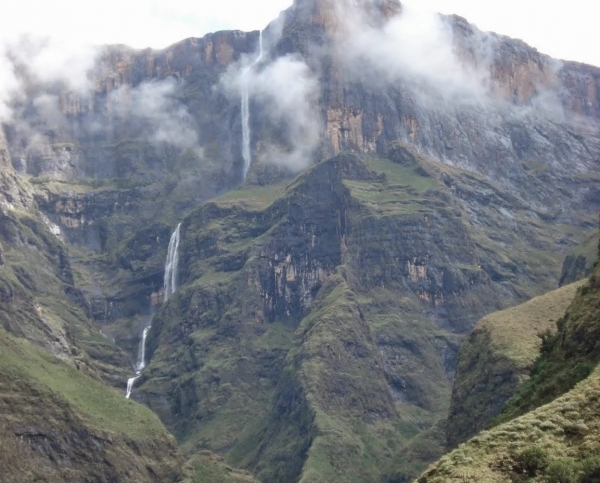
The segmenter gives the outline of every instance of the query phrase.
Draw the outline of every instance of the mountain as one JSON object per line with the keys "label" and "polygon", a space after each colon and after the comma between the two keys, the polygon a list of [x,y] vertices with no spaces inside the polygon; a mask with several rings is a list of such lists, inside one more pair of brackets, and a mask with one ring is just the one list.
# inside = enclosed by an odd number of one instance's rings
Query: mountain
{"label": "mountain", "polygon": [[[76,90],[66,81],[45,83],[21,64],[23,92],[13,102],[0,139],[0,313],[7,382],[0,393],[4,406],[0,437],[13,447],[22,436],[62,435],[49,446],[39,445],[39,468],[51,467],[58,480],[189,481],[408,481],[444,453],[448,412],[473,403],[456,386],[451,400],[460,346],[481,318],[557,288],[563,260],[593,231],[600,206],[598,68],[546,57],[520,41],[481,31],[460,17],[422,17],[394,1],[298,0],[261,32],[220,32],[182,41],[161,51],[107,45],[96,53],[86,89]],[[170,236],[181,222],[177,290],[172,296],[164,290],[165,262]],[[508,361],[510,379],[500,399],[514,394],[538,347],[529,329],[527,358]],[[128,379],[133,376],[142,333],[149,326],[144,369],[129,400],[124,397]],[[553,322],[574,288],[564,287],[556,307],[539,316]],[[90,448],[71,434],[96,434],[103,449],[89,455]],[[565,266],[563,282],[586,275],[578,260]],[[30,400],[39,392],[48,403],[18,407],[14,400]],[[22,467],[11,466],[15,481],[28,481]],[[461,350],[459,372],[469,360],[468,343]],[[545,302],[533,300],[529,306],[536,315]],[[518,411],[534,404],[522,399]]]}
{"label": "mountain", "polygon": [[565,314],[558,323],[558,332],[543,336],[542,350],[531,371],[531,378],[522,385],[513,399],[508,402],[498,420],[507,422],[492,429],[484,431],[433,465],[418,479],[418,483],[453,481],[460,477],[464,481],[526,481],[534,477],[543,481],[592,482],[600,476],[600,462],[598,458],[598,425],[599,421],[598,394],[599,379],[597,346],[599,285],[600,265],[596,265],[590,280],[580,288]]}

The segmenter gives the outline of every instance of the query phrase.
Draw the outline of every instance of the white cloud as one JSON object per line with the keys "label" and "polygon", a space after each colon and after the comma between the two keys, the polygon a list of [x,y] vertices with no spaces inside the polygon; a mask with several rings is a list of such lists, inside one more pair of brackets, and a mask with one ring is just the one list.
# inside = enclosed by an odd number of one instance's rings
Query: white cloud
{"label": "white cloud", "polygon": [[[137,48],[150,47],[161,48],[187,37],[198,37],[215,30],[226,29],[254,30],[263,28],[283,10],[291,5],[292,0],[222,0],[218,2],[206,0],[126,0],[83,1],[79,0],[54,0],[50,2],[35,0],[4,0],[0,20],[0,35],[14,38],[16,34],[29,33],[45,35],[79,44],[125,43]],[[597,20],[600,15],[600,3],[590,0],[571,0],[568,4],[538,0],[505,0],[501,2],[487,2],[479,0],[406,0],[407,4],[442,12],[459,14],[484,29],[523,39],[543,52],[556,57],[581,61],[600,65],[600,32],[597,28]]]}
{"label": "white cloud", "polygon": [[[257,66],[247,71],[247,59],[231,67],[221,79],[221,86],[231,99],[239,99],[242,91],[242,81],[246,80],[250,97],[260,108],[260,114],[264,116],[270,125],[277,126],[279,137],[276,142],[263,141],[264,145],[260,156],[263,161],[285,167],[293,171],[298,171],[308,166],[312,160],[312,155],[319,142],[322,127],[318,110],[318,100],[319,86],[316,77],[302,59],[288,54],[264,65]],[[250,113],[256,119],[257,114],[256,110]]]}
{"label": "white cloud", "polygon": [[433,89],[445,98],[460,99],[470,102],[485,97],[484,81],[488,74],[484,65],[477,69],[461,62],[454,51],[454,45],[450,28],[442,22],[441,17],[434,13],[420,9],[405,7],[401,16],[393,18],[382,28],[370,26],[360,9],[344,9],[345,30],[351,35],[344,34],[338,41],[337,46],[340,56],[344,59],[349,70],[355,77],[362,78],[371,84],[391,85],[399,81],[410,82],[417,92],[426,92],[422,102],[427,102],[429,92]]}
{"label": "white cloud", "polygon": [[600,66],[600,51],[597,47],[600,43],[600,31],[597,27],[597,21],[600,16],[600,3],[592,0],[572,0],[568,2],[550,2],[543,0],[504,0],[500,2],[493,2],[478,0],[405,0],[407,5],[442,13],[460,15],[483,30],[494,32],[523,40],[540,51],[556,58],[578,61]]}
{"label": "white cloud", "polygon": [[169,78],[159,82],[145,82],[135,88],[123,86],[110,94],[109,103],[118,115],[124,119],[134,119],[140,122],[145,126],[144,133],[149,141],[156,145],[167,144],[185,150],[193,150],[198,157],[202,156],[198,135],[194,127],[194,121],[184,105],[176,99],[177,84],[175,80]]}

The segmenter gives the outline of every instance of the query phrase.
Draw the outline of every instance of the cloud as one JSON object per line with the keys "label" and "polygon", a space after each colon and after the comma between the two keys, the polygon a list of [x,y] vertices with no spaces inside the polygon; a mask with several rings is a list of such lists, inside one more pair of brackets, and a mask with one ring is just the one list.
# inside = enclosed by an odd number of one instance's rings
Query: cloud
{"label": "cloud", "polygon": [[7,42],[9,54],[17,68],[21,69],[24,75],[28,77],[30,83],[46,85],[55,83],[59,83],[72,90],[81,91],[88,90],[91,85],[89,75],[95,64],[99,49],[91,45],[85,44],[77,44],[62,42],[50,37],[41,37],[29,35],[22,35],[17,38]]}
{"label": "cloud", "polygon": [[22,91],[22,87],[21,82],[17,76],[14,64],[7,55],[6,48],[0,44],[0,122],[4,123],[9,122],[12,118],[13,110],[11,105],[13,101]]}
{"label": "cloud", "polygon": [[437,14],[416,8],[409,8],[404,5],[402,14],[391,19],[383,27],[371,25],[364,12],[359,8],[345,8],[343,12],[338,12],[344,23],[344,35],[340,36],[336,44],[338,56],[342,59],[350,75],[363,81],[379,86],[395,84],[401,81],[410,85],[417,93],[438,94],[447,99],[470,101],[482,99],[486,94],[484,86],[488,75],[486,67],[481,65],[476,67],[460,60],[455,51],[451,28]]}
{"label": "cloud", "polygon": [[198,157],[202,155],[198,134],[195,129],[194,120],[183,103],[177,99],[178,84],[174,79],[169,78],[159,82],[145,82],[134,88],[124,84],[111,93],[108,100],[108,104],[115,114],[123,120],[134,120],[140,123],[145,137],[155,145],[162,145],[167,144],[183,150],[192,150]]}
{"label": "cloud", "polygon": [[[262,161],[284,167],[293,171],[299,171],[311,164],[313,153],[319,143],[323,125],[318,111],[319,85],[315,75],[300,57],[293,55],[287,55],[271,61],[267,60],[262,64],[248,69],[248,58],[233,66],[222,76],[220,86],[231,100],[241,98],[243,82],[247,82],[251,103],[251,127],[258,126],[256,120],[260,117],[264,124],[270,126],[271,139],[261,139],[262,148],[258,156]],[[263,131],[260,136],[268,137]]]}
{"label": "cloud", "polygon": [[21,116],[27,100],[39,96],[40,92],[55,93],[61,90],[72,90],[84,93],[91,88],[90,73],[95,63],[98,53],[97,49],[83,44],[76,46],[59,42],[53,39],[29,35],[19,35],[10,39],[5,36],[0,39],[0,122],[10,124],[18,121],[22,123],[24,119],[15,119],[16,115]]}

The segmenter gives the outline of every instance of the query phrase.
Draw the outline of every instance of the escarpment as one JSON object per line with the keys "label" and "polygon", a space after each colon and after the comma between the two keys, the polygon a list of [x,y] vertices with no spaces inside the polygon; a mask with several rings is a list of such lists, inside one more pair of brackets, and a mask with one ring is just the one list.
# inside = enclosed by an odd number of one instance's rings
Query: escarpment
{"label": "escarpment", "polygon": [[[451,446],[465,440],[499,414],[512,395],[507,420],[563,393],[593,369],[583,355],[563,376],[560,391],[536,383],[546,370],[534,361],[539,351],[563,358],[592,348],[571,347],[566,339],[593,339],[595,332],[571,324],[584,287],[555,334],[538,341],[536,332],[555,325],[576,289],[570,285],[541,299],[533,298],[591,274],[593,263],[585,237],[594,229],[600,208],[598,68],[549,58],[520,41],[480,31],[459,16],[430,19],[442,34],[438,52],[457,69],[423,68],[406,53],[421,53],[419,40],[404,37],[411,13],[397,1],[298,0],[260,32],[225,31],[185,40],[161,50],[108,46],[100,48],[85,91],[26,78],[24,95],[13,103],[15,121],[2,126],[0,137],[0,442],[8,449],[0,464],[16,482],[27,481],[18,454],[30,456],[33,476],[55,481],[209,481],[314,482],[409,481],[444,453],[447,429]],[[575,430],[568,424],[592,426],[585,408],[584,418],[563,414],[554,428],[533,422],[525,436]],[[165,269],[169,241],[177,226],[178,251]],[[575,389],[575,398],[594,390],[592,378]],[[253,161],[245,178],[242,150],[248,145]],[[429,476],[445,478],[448,458]],[[526,381],[529,368],[541,371]]]}

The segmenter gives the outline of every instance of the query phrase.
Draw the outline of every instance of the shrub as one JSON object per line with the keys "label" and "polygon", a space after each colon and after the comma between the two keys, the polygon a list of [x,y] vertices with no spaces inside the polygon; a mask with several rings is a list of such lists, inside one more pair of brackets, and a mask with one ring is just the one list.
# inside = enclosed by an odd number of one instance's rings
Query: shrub
{"label": "shrub", "polygon": [[594,456],[583,461],[582,466],[583,470],[581,480],[580,478],[580,483],[600,483],[600,456]]}
{"label": "shrub", "polygon": [[595,365],[587,361],[583,361],[576,364],[571,370],[572,374],[572,380],[576,383],[588,377],[594,369]]}
{"label": "shrub", "polygon": [[533,477],[546,468],[548,464],[548,458],[545,451],[543,449],[536,446],[532,446],[515,455],[514,459],[516,464],[514,469],[518,472]]}
{"label": "shrub", "polygon": [[565,458],[556,460],[549,464],[546,471],[547,481],[549,483],[579,483],[580,464],[573,459]]}

